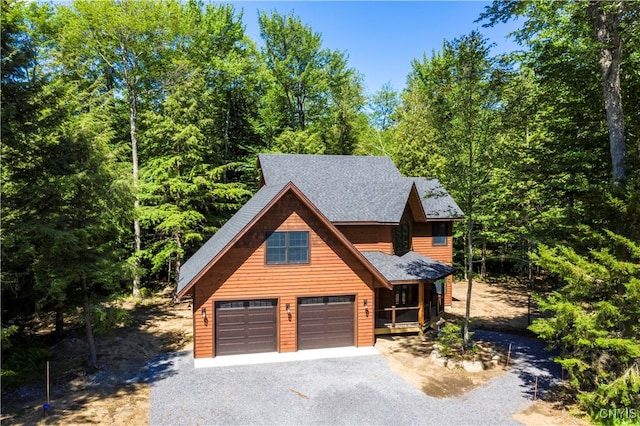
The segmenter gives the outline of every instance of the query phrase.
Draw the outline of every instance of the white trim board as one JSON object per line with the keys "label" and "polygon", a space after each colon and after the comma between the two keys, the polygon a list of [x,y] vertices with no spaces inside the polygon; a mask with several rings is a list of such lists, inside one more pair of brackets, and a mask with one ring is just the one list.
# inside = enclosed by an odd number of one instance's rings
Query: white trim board
{"label": "white trim board", "polygon": [[212,358],[198,358],[194,359],[194,367],[199,368],[222,367],[229,366],[258,364],[312,360],[321,359],[350,357],[372,355],[379,355],[379,352],[372,346],[364,347],[349,347],[318,349],[282,353],[274,352],[252,354],[232,355],[220,356]]}

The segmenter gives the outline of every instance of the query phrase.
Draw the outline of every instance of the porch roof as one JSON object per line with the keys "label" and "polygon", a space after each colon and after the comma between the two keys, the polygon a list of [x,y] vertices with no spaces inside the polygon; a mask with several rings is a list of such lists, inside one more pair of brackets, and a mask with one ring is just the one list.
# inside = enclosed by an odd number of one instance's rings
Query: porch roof
{"label": "porch roof", "polygon": [[362,251],[363,256],[390,282],[397,281],[419,281],[424,280],[431,281],[439,279],[452,274],[455,270],[455,268],[435,260],[412,251],[410,251],[401,256],[387,254],[379,251]]}

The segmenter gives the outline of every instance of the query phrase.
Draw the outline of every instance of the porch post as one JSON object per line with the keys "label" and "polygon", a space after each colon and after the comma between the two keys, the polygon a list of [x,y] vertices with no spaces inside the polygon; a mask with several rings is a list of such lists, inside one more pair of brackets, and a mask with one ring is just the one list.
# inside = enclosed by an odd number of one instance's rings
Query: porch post
{"label": "porch post", "polygon": [[392,307],[392,328],[395,328],[396,316],[396,307],[394,304]]}
{"label": "porch post", "polygon": [[424,314],[424,282],[419,282],[418,285],[418,321],[422,329],[425,323]]}

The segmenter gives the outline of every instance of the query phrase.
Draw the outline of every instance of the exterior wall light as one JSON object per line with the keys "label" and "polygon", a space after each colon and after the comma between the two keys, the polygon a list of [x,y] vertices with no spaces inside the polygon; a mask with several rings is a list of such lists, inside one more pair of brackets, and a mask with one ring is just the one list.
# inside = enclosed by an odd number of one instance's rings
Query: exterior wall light
{"label": "exterior wall light", "polygon": [[286,305],[286,313],[290,316],[291,314],[291,310],[290,305],[288,302]]}
{"label": "exterior wall light", "polygon": [[208,319],[207,318],[206,308],[202,308],[201,314],[203,319],[204,320]]}
{"label": "exterior wall light", "polygon": [[368,316],[369,311],[368,300],[366,299],[364,299],[364,303],[362,304],[364,304],[365,314],[367,314]]}

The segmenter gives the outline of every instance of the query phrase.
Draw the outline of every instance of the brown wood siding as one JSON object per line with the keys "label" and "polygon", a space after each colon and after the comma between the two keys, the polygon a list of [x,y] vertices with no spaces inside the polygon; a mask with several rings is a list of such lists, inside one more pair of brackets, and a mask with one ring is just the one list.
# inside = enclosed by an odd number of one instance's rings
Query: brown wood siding
{"label": "brown wood siding", "polygon": [[451,223],[448,224],[447,233],[447,245],[432,245],[432,232],[430,223],[414,223],[412,228],[413,236],[412,241],[413,251],[423,255],[447,264],[452,264],[452,237],[451,232],[452,230]]}
{"label": "brown wood siding", "polygon": [[411,214],[413,221],[422,222],[426,219],[418,192],[414,189],[412,190],[407,203],[410,208]]}
{"label": "brown wood siding", "polygon": [[[432,230],[431,223],[414,223],[412,231],[413,235],[412,241],[413,247],[413,251],[441,262],[450,265],[452,264],[453,254],[452,223],[448,221],[447,232],[447,245],[432,245]],[[446,306],[451,306],[452,300],[452,278],[450,275],[446,280],[445,303]]]}
{"label": "brown wood siding", "polygon": [[[297,297],[355,295],[355,330],[357,346],[368,346],[374,344],[373,315],[365,313],[363,302],[367,298],[370,305],[373,299],[374,277],[360,262],[311,211],[304,206],[294,194],[286,194],[195,284],[194,299],[194,353],[196,358],[215,356],[214,337],[215,323],[202,321],[201,310],[204,306],[212,314],[215,301],[278,298],[278,351],[283,352],[296,351],[296,335]],[[266,231],[278,231],[297,230],[309,230],[309,264],[285,265],[265,265],[265,245]],[[286,304],[290,306],[291,316],[286,313]]]}
{"label": "brown wood siding", "polygon": [[445,306],[451,307],[452,303],[452,297],[453,277],[449,275],[446,279],[446,289],[444,301]]}
{"label": "brown wood siding", "polygon": [[336,227],[359,251],[379,251],[393,255],[393,235],[391,226],[385,225],[341,225]]}

